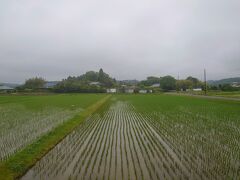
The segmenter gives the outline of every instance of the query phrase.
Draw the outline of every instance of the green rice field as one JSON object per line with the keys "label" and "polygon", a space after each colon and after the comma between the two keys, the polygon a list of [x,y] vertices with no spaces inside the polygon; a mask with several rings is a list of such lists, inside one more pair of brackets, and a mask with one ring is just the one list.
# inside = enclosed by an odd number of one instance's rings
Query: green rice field
{"label": "green rice field", "polygon": [[[44,179],[140,179],[240,179],[240,101],[236,101],[216,99],[205,99],[196,97],[152,94],[153,95],[112,95],[99,109],[92,113],[70,133],[44,155],[27,171],[21,173],[21,180]],[[77,114],[82,114],[87,107],[105,97],[107,95],[77,95],[26,96],[0,96],[0,127],[1,131],[0,142],[0,155],[2,163],[4,163],[27,145],[32,143],[61,124],[66,123]]]}
{"label": "green rice field", "polygon": [[62,123],[74,117],[78,113],[84,110],[86,107],[100,99],[104,95],[50,95],[48,96],[0,96],[0,161],[2,161],[10,156],[16,152],[22,149],[33,142],[38,138],[50,131]]}

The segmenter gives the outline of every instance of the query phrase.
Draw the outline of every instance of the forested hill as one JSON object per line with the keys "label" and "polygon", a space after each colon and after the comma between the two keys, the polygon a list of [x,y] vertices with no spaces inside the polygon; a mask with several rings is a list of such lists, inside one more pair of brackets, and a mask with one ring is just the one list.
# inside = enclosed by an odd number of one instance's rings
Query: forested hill
{"label": "forested hill", "polygon": [[106,73],[101,69],[100,68],[99,72],[89,71],[82,75],[76,77],[74,76],[70,76],[66,79],[64,79],[55,86],[54,89],[57,92],[105,92],[106,90],[106,88],[114,87],[116,84],[116,80],[112,78]]}
{"label": "forested hill", "polygon": [[208,81],[208,84],[212,85],[227,84],[233,84],[231,83],[236,82],[240,83],[240,77],[235,77],[233,78],[229,78],[218,80],[212,80]]}

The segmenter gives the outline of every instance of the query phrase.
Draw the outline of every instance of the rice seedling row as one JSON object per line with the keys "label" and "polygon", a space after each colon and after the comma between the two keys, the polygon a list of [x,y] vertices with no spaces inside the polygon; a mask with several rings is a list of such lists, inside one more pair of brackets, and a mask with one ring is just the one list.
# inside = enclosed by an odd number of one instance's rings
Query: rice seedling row
{"label": "rice seedling row", "polygon": [[[240,166],[239,143],[238,139],[240,126],[238,112],[234,108],[231,115],[229,112],[218,112],[223,107],[232,106],[224,103],[217,107],[211,107],[210,110],[203,108],[201,103],[197,106],[198,100],[194,102],[196,107],[190,107],[182,102],[170,109],[165,108],[161,103],[153,101],[150,96],[117,96],[115,100],[104,111],[94,114],[84,123],[37,163],[22,179],[54,179],[58,178],[65,179],[229,179],[238,179],[240,176]],[[151,103],[149,103],[147,98],[151,99]],[[144,98],[148,104],[144,104]],[[142,97],[142,101],[137,100]],[[51,170],[54,163],[56,165]]]}
{"label": "rice seedling row", "polygon": [[[60,96],[55,95],[51,96],[8,96],[0,96],[0,162],[7,160],[11,156],[25,147],[30,144],[36,141],[37,139],[51,131],[58,126],[72,118],[77,114],[84,110],[88,106],[101,98],[103,96],[89,95],[75,95],[71,96],[67,95],[62,95]],[[74,98],[80,101],[71,100]]]}
{"label": "rice seedling row", "polygon": [[[101,116],[97,115],[93,115],[85,124],[83,124],[75,131],[65,139],[33,167],[23,178],[24,179],[30,178],[33,173],[35,179],[48,178],[52,179],[61,177],[76,179],[136,179],[161,178],[170,179],[176,175],[169,167],[174,164],[169,157],[164,160],[164,150],[158,152],[157,146],[164,148],[160,142],[152,140],[153,136],[152,129],[146,129],[147,126],[141,115],[135,112],[129,103],[122,102],[118,102]],[[161,167],[159,164],[161,161],[165,164]]]}
{"label": "rice seedling row", "polygon": [[174,152],[188,171],[190,177],[204,179],[226,179],[234,177],[239,177],[240,167],[239,147],[240,113],[240,106],[238,102],[231,102],[212,100],[213,101],[200,99],[176,97],[152,96],[133,96],[124,99],[130,102],[134,105],[136,111],[142,114],[144,120],[148,122]]}

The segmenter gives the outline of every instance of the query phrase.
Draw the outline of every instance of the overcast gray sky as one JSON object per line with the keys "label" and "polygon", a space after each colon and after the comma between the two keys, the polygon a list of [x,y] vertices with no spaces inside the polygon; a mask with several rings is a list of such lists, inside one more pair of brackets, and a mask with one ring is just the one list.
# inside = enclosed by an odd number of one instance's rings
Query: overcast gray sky
{"label": "overcast gray sky", "polygon": [[161,76],[169,74],[177,77],[184,78],[188,75],[196,76],[201,79],[204,67],[206,67],[209,79],[219,79],[225,77],[240,76],[240,0],[234,0],[86,0],[0,0],[0,82],[22,82],[26,79],[35,76],[40,76],[50,80],[60,80],[70,75],[79,75],[88,70],[97,70],[101,67],[108,73],[118,79],[142,79],[150,75]]}

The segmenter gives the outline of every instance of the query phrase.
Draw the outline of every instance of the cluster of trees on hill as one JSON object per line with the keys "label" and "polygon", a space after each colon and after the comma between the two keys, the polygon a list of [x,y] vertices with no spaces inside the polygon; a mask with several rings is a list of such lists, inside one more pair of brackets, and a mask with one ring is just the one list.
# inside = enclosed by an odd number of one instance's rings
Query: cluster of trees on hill
{"label": "cluster of trees on hill", "polygon": [[139,81],[139,86],[143,87],[146,86],[150,86],[154,84],[160,83],[160,78],[158,77],[153,76],[149,76],[148,78],[147,76],[147,79],[140,82]]}
{"label": "cluster of trees on hill", "polygon": [[35,78],[31,78],[26,80],[24,85],[17,87],[18,90],[24,90],[28,89],[31,90],[35,90],[43,88],[46,82],[45,79],[44,79],[40,77],[33,77]]}
{"label": "cluster of trees on hill", "polygon": [[[99,72],[89,71],[82,75],[76,77],[74,76],[69,76],[68,78],[64,79],[54,86],[51,90],[55,92],[65,93],[70,92],[80,92],[99,93],[106,92],[106,89],[116,87],[120,88],[125,83],[119,82],[112,78],[100,68]],[[203,86],[203,83],[198,80],[197,78],[189,77],[185,80],[177,80],[171,76],[157,77],[151,76],[145,80],[138,82],[134,80],[134,85],[137,90],[142,88],[147,89],[151,86],[155,84],[161,85],[161,90],[165,91],[176,90],[180,90],[180,89],[184,90]],[[20,90],[27,89],[36,90],[43,89],[46,82],[43,78],[34,77],[36,78],[31,78],[26,80],[24,85],[18,88]],[[129,83],[128,86],[131,86],[131,83]]]}
{"label": "cluster of trees on hill", "polygon": [[159,83],[162,90],[166,91],[175,90],[183,90],[197,88],[204,88],[204,83],[199,80],[196,78],[190,76],[187,78],[183,80],[177,80],[173,77],[168,75],[169,76],[159,77],[155,77],[153,76],[147,77],[147,79],[140,82],[139,85],[141,87],[145,87],[154,85]]}
{"label": "cluster of trees on hill", "polygon": [[[106,92],[106,88],[117,88],[121,92],[121,88],[129,87],[134,88],[135,92],[137,92],[142,89],[148,90],[152,90],[156,92],[161,91],[176,91],[174,90],[181,91],[179,90],[185,91],[188,89],[202,88],[200,89],[204,90],[205,86],[203,82],[194,77],[190,76],[185,79],[177,80],[173,77],[168,75],[169,76],[160,77],[150,76],[145,80],[139,81],[135,80],[117,81],[113,78],[112,78],[106,73],[101,69],[97,72],[93,71],[89,71],[82,75],[78,76],[69,76],[68,78],[64,79],[53,86],[50,90],[54,92],[66,93],[69,92],[78,92],[97,93],[101,93]],[[37,91],[46,89],[45,85],[46,81],[42,78],[34,77],[36,78],[31,78],[25,81],[25,85],[18,87],[18,90],[22,90],[27,91],[25,90]],[[229,84],[225,84],[223,85],[219,84],[218,86],[214,85],[208,86],[208,89],[216,90],[231,91],[236,90],[240,90],[240,88],[233,87]]]}
{"label": "cluster of trees on hill", "polygon": [[116,82],[116,80],[112,78],[106,73],[102,70],[104,69],[100,69],[99,72],[90,71],[80,76],[74,77],[69,76],[67,79],[64,79],[55,86],[53,90],[56,92],[87,92],[91,93],[92,92],[97,93],[106,92],[106,88],[109,88],[115,86]]}
{"label": "cluster of trees on hill", "polygon": [[[67,78],[62,80],[49,90],[55,92],[65,93],[70,92],[78,92],[97,93],[101,93],[106,92],[106,88],[108,88],[116,86],[116,80],[112,78],[106,73],[101,69],[100,68],[99,72],[91,71],[89,71],[82,75],[78,76],[70,76]],[[25,84],[16,88],[20,91],[42,91],[46,90],[45,86],[46,82],[43,78],[39,77],[34,77],[36,78],[31,78],[25,81]]]}
{"label": "cluster of trees on hill", "polygon": [[176,86],[177,90],[182,90],[186,91],[184,90],[188,89],[200,88],[204,89],[205,87],[204,88],[204,83],[199,80],[196,78],[190,76],[188,77],[184,80],[177,80],[176,82]]}

